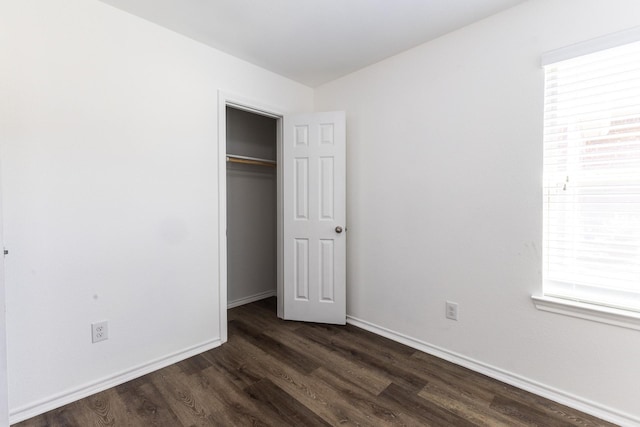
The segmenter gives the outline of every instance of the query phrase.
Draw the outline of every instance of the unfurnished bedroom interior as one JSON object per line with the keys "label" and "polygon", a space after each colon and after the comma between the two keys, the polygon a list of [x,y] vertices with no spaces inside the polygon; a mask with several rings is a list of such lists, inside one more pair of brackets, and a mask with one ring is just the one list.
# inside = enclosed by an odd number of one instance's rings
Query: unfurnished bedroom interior
{"label": "unfurnished bedroom interior", "polygon": [[633,0],[210,0],[19,0],[0,3],[0,243],[4,251],[0,277],[0,426],[386,426],[640,426],[640,3]]}

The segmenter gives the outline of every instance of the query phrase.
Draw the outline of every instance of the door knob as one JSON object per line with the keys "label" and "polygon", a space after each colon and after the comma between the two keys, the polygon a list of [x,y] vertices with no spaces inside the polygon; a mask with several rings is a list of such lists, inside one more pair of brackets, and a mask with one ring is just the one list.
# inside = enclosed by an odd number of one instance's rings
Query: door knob
{"label": "door knob", "polygon": [[342,234],[343,228],[341,226],[337,226],[335,229],[336,233],[340,234],[341,232]]}

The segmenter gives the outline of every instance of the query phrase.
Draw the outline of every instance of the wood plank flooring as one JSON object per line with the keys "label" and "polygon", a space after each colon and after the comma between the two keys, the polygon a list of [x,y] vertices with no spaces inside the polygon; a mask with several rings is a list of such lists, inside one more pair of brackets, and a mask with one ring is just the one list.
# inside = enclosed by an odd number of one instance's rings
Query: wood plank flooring
{"label": "wood plank flooring", "polygon": [[275,298],[271,298],[229,310],[229,341],[222,346],[124,384],[15,425],[16,427],[159,426],[332,426],[339,425],[392,426],[611,426],[611,424],[352,326],[334,326],[280,321],[275,314]]}

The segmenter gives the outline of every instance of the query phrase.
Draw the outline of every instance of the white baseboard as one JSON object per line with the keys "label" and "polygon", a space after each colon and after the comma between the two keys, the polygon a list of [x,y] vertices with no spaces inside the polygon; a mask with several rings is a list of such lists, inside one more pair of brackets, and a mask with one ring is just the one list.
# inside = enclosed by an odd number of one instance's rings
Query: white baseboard
{"label": "white baseboard", "polygon": [[276,290],[272,290],[263,292],[253,295],[228,302],[227,308],[229,309],[243,305],[274,296],[276,296]]}
{"label": "white baseboard", "polygon": [[173,364],[221,345],[220,339],[214,339],[191,347],[123,371],[118,373],[64,392],[25,406],[10,410],[10,424],[17,423],[97,393]]}
{"label": "white baseboard", "polygon": [[484,363],[413,338],[352,316],[347,316],[348,323],[416,349],[472,370],[521,389],[602,419],[622,426],[633,427],[640,427],[640,418],[616,410],[562,391]]}

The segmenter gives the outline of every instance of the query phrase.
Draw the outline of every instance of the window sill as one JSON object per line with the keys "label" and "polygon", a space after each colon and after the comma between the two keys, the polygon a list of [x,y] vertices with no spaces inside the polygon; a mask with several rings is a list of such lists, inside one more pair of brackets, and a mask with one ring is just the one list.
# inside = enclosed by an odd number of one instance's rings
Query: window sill
{"label": "window sill", "polygon": [[537,296],[533,295],[532,299],[536,308],[540,310],[569,316],[588,320],[612,325],[631,329],[640,330],[640,313],[579,302],[546,296]]}

